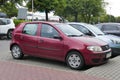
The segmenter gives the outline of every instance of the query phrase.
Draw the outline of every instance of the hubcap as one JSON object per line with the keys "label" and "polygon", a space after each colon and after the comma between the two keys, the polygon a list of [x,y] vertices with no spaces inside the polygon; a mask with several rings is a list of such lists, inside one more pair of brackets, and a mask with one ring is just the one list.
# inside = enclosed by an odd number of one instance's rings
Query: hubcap
{"label": "hubcap", "polygon": [[68,61],[69,65],[74,68],[76,68],[80,66],[81,62],[81,59],[80,58],[77,54],[73,54],[69,56]]}
{"label": "hubcap", "polygon": [[15,58],[18,58],[20,56],[21,52],[19,47],[18,46],[14,46],[12,50],[12,53]]}

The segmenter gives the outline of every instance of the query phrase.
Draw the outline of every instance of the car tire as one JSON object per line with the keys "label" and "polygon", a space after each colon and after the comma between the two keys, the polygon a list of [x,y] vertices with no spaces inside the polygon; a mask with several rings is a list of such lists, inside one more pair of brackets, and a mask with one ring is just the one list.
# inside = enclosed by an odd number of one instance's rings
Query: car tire
{"label": "car tire", "polygon": [[22,52],[21,48],[17,45],[13,45],[11,48],[11,53],[14,59],[22,59],[24,55]]}
{"label": "car tire", "polygon": [[12,34],[13,30],[9,30],[7,33],[7,38],[10,39],[12,38]]}
{"label": "car tire", "polygon": [[84,65],[84,60],[82,56],[79,52],[75,51],[73,51],[69,53],[68,54],[66,58],[66,62],[69,67],[73,69],[82,69]]}

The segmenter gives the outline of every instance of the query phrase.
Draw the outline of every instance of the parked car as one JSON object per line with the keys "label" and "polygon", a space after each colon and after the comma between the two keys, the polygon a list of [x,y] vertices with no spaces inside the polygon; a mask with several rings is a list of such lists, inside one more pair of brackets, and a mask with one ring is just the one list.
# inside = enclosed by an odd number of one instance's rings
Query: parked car
{"label": "parked car", "polygon": [[13,32],[13,37],[11,41],[10,47],[11,53],[14,59],[19,59],[23,58],[24,55],[29,55],[46,58],[58,60],[66,62],[70,68],[71,67],[73,69],[80,69],[84,67],[82,66],[89,65],[96,65],[101,64],[107,62],[108,58],[110,58],[111,54],[111,49],[108,44],[100,40],[93,38],[86,36],[88,37],[83,36],[83,33],[80,32],[74,28],[69,25],[61,23],[40,22],[28,22],[26,23],[21,23]]}
{"label": "parked car", "polygon": [[120,37],[120,23],[100,23],[95,25],[105,33],[110,34],[112,34]]}
{"label": "parked car", "polygon": [[12,32],[15,28],[15,25],[12,19],[4,18],[0,18],[0,37],[5,36],[7,36],[8,39],[11,39],[12,37]]}
{"label": "parked car", "polygon": [[112,50],[112,57],[114,57],[118,55],[120,55],[120,37],[112,35],[108,35],[104,34],[101,30],[94,26],[90,24],[84,23],[80,23],[70,22],[72,23],[67,23],[70,25],[80,31],[86,35],[95,37],[95,38],[99,39],[108,43]]}

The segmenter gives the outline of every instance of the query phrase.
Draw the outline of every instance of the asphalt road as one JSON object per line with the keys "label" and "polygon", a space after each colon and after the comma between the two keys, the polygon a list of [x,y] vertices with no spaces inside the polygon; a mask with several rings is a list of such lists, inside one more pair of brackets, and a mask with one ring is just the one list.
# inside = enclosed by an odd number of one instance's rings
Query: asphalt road
{"label": "asphalt road", "polygon": [[65,63],[57,61],[45,59],[34,57],[29,56],[25,56],[24,59],[20,60],[17,60],[13,59],[10,53],[9,47],[10,41],[11,40],[0,40],[0,61],[8,61],[21,64],[36,66],[44,67],[52,69],[60,70],[70,72],[84,73],[88,75],[95,76],[108,79],[109,80],[120,80],[120,56],[118,56],[109,60],[108,63],[102,65],[96,66],[90,67],[92,66],[86,67],[82,70],[71,70],[70,67],[69,69]]}

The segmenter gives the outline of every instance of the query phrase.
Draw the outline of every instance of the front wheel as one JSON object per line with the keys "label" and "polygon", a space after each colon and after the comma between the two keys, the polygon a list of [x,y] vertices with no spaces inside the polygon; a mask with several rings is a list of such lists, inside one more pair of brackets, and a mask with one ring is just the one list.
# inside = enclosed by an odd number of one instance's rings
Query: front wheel
{"label": "front wheel", "polygon": [[11,49],[11,53],[14,59],[22,59],[24,55],[22,52],[21,48],[17,45],[13,45]]}
{"label": "front wheel", "polygon": [[68,53],[67,57],[66,58],[66,62],[69,67],[73,69],[82,69],[84,65],[84,60],[80,53],[75,51]]}

